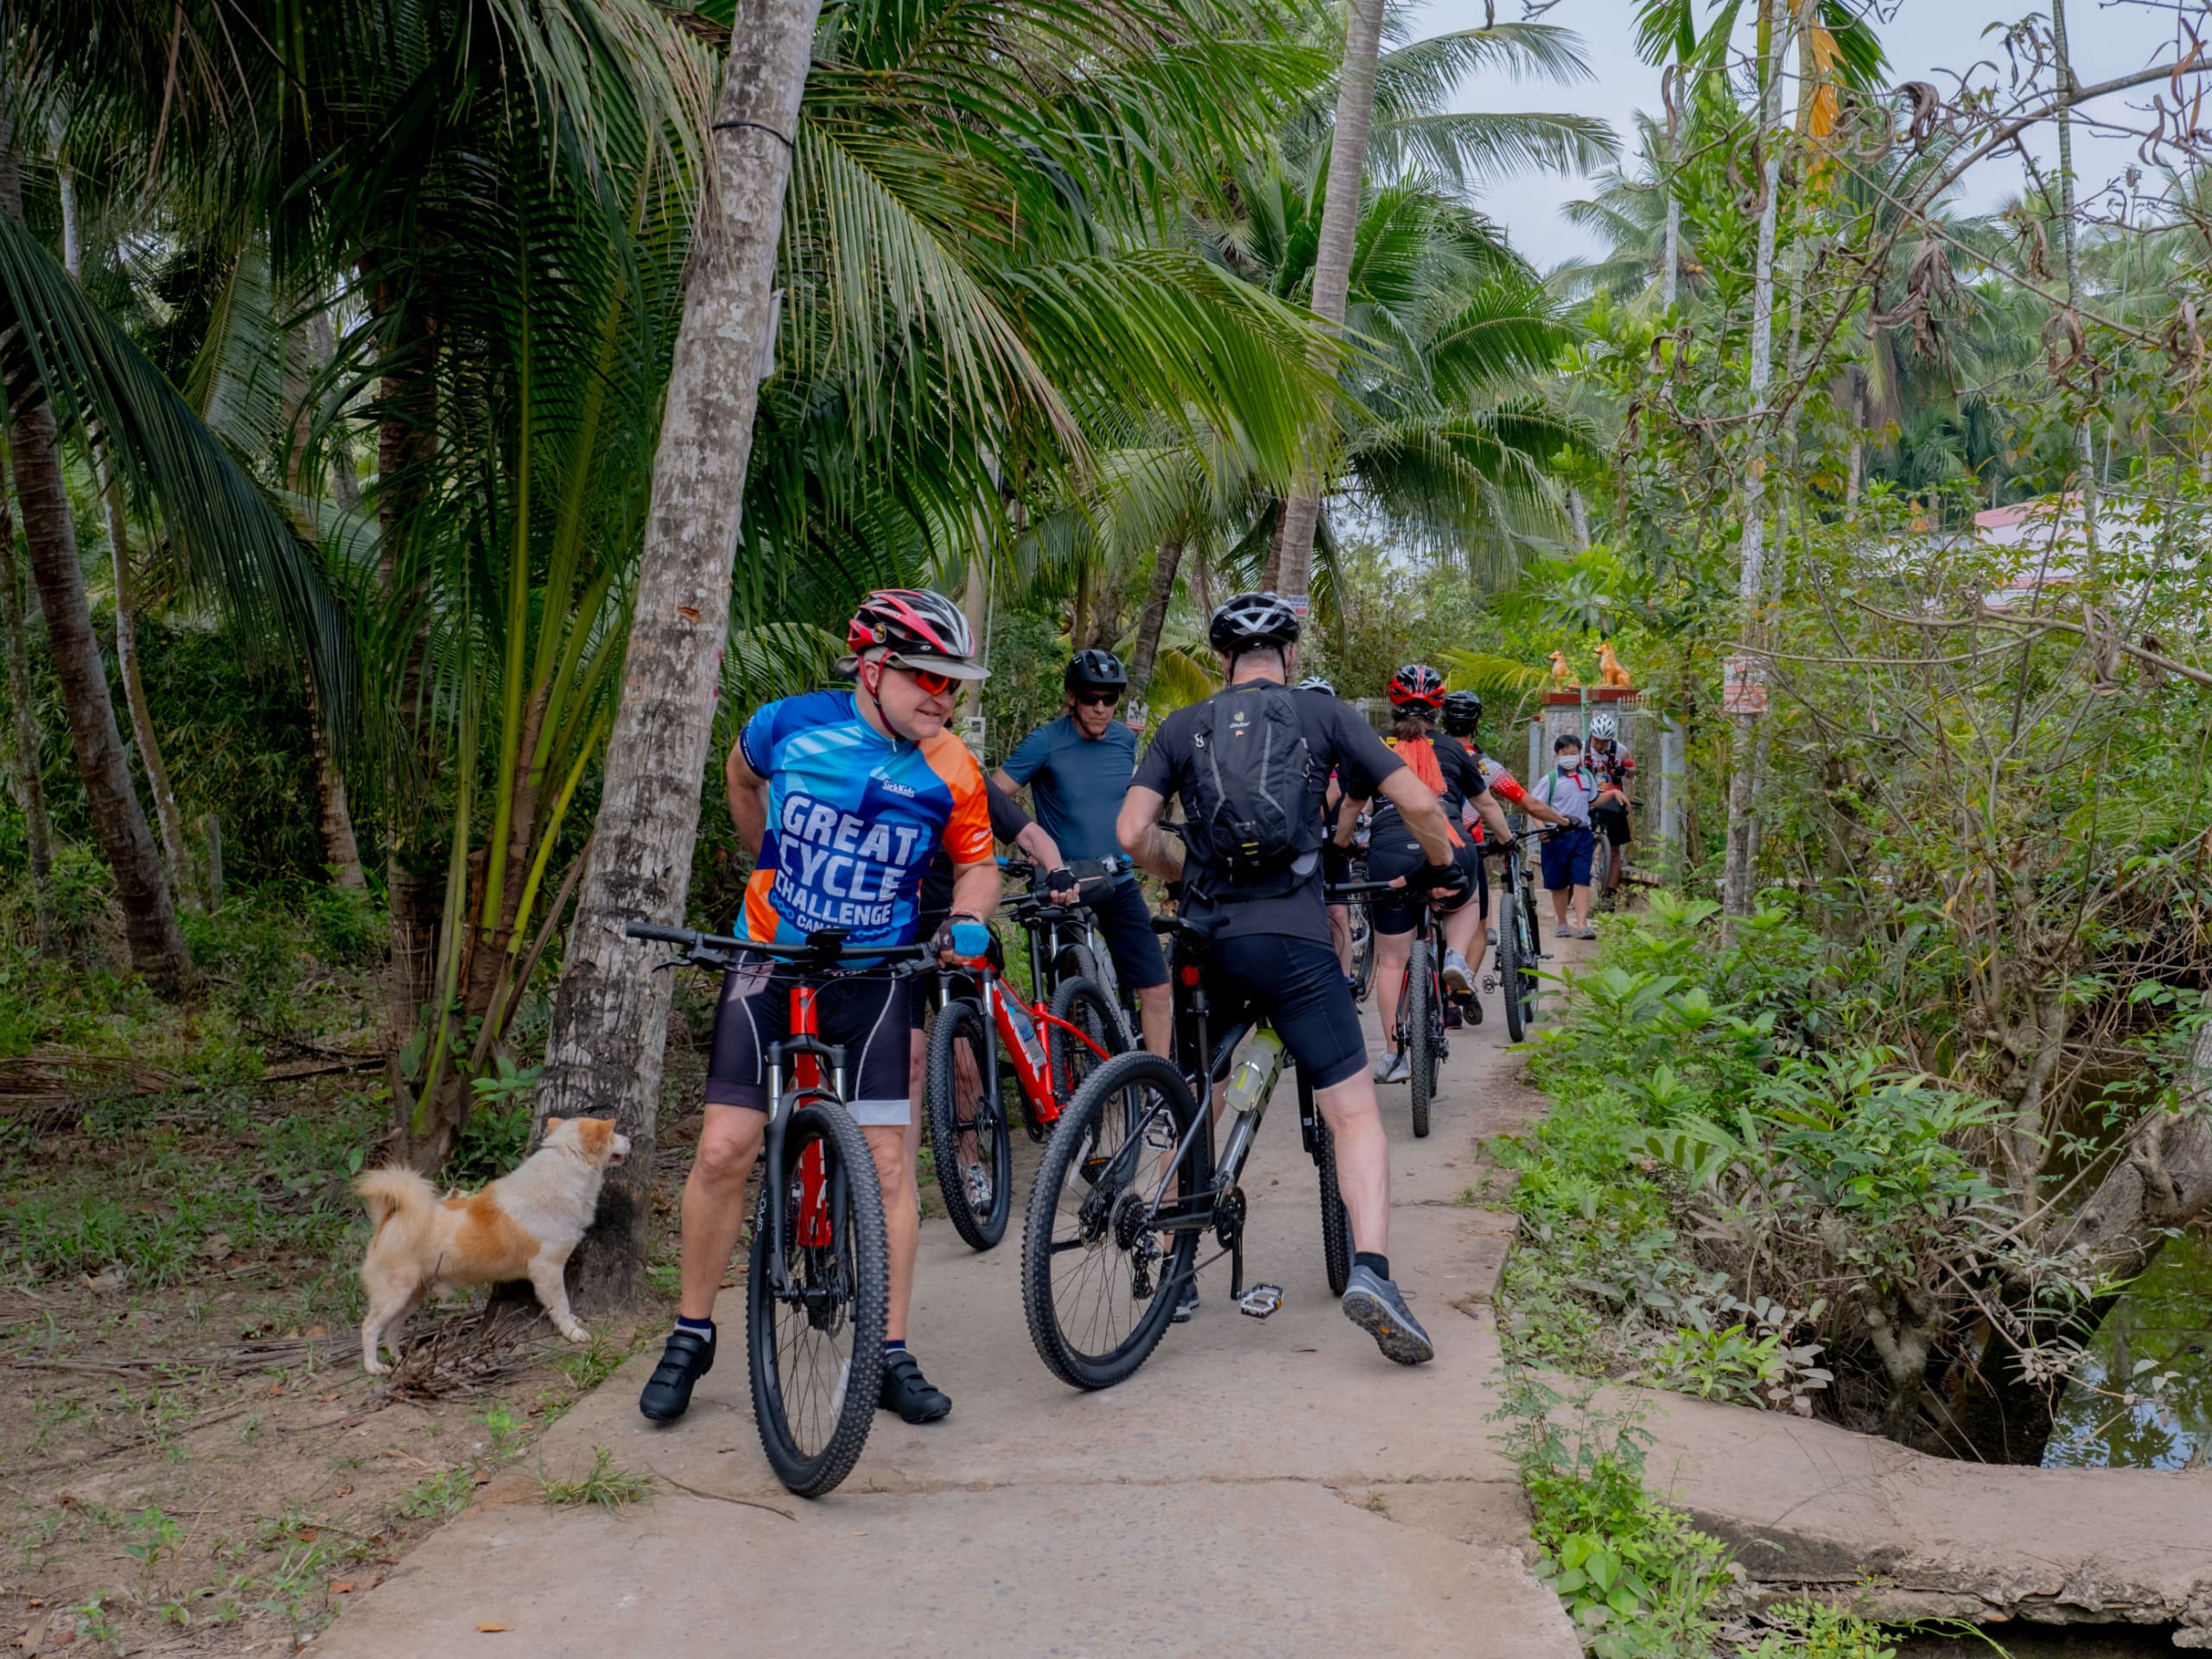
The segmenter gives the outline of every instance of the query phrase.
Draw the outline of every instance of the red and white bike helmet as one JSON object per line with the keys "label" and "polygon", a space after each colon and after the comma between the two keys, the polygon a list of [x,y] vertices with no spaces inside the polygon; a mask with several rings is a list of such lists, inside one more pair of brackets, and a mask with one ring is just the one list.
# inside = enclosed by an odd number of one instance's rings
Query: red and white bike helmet
{"label": "red and white bike helmet", "polygon": [[961,608],[942,594],[928,590],[888,589],[872,592],[862,600],[848,627],[847,644],[856,658],[866,658],[872,652],[883,652],[883,660],[893,665],[969,681],[988,678],[989,670],[973,660],[977,652],[973,633]]}
{"label": "red and white bike helmet", "polygon": [[1389,701],[1394,708],[1415,708],[1433,715],[1440,709],[1445,696],[1445,677],[1435,669],[1421,663],[1403,665],[1393,676],[1388,686]]}

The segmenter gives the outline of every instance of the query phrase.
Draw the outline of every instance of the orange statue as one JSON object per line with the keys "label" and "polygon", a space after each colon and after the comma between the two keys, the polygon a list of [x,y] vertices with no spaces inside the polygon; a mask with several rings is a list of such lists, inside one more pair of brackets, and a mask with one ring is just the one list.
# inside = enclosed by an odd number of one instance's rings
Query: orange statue
{"label": "orange statue", "polygon": [[1599,649],[1601,673],[1601,684],[1604,688],[1632,690],[1634,687],[1629,675],[1620,663],[1610,641],[1602,642]]}
{"label": "orange statue", "polygon": [[1580,683],[1571,673],[1565,653],[1555,649],[1550,655],[1552,668],[1552,688],[1554,692],[1563,692],[1579,689]]}

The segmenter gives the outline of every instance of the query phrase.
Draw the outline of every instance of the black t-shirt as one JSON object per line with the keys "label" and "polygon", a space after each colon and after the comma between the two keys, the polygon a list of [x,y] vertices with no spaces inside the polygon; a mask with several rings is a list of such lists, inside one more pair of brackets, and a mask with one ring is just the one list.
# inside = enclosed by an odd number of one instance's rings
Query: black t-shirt
{"label": "black t-shirt", "polygon": [[[1354,798],[1372,798],[1384,779],[1404,766],[1351,707],[1321,691],[1292,690],[1311,765],[1306,810],[1326,824],[1325,793],[1332,772]],[[1184,912],[1194,920],[1220,915],[1225,918],[1219,938],[1278,935],[1328,942],[1330,938],[1320,861],[1286,894],[1223,903],[1217,896],[1228,887],[1226,878],[1194,848],[1187,852]],[[1132,780],[1132,786],[1150,789],[1165,797],[1180,796],[1186,817],[1194,809],[1192,790],[1196,771],[1193,736],[1204,703],[1179,709],[1161,722]]]}
{"label": "black t-shirt", "polygon": [[[940,848],[926,871],[919,890],[918,913],[922,926],[918,937],[926,938],[950,911],[957,874],[951,858]],[[986,773],[985,786],[992,833],[997,842],[1011,844],[1033,822],[1021,807],[996,785]]]}
{"label": "black t-shirt", "polygon": [[[1439,799],[1448,823],[1455,826],[1461,823],[1462,810],[1467,802],[1488,792],[1477,758],[1455,737],[1433,730],[1428,739],[1445,785]],[[1378,799],[1372,810],[1372,828],[1375,837],[1402,833],[1403,822],[1394,803]]]}

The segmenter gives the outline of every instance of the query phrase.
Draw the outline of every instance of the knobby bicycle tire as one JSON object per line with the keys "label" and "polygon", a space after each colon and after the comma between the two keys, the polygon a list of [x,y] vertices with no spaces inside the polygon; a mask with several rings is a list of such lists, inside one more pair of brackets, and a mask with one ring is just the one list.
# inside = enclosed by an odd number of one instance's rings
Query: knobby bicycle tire
{"label": "knobby bicycle tire", "polygon": [[1523,1039],[1524,1032],[1520,965],[1520,921],[1517,905],[1508,905],[1499,917],[1497,944],[1497,968],[1502,1004],[1510,1040],[1516,1043]]}
{"label": "knobby bicycle tire", "polygon": [[[1056,1019],[1066,1021],[1091,1036],[1109,1058],[1133,1047],[1119,1016],[1099,984],[1080,976],[1064,981],[1053,993],[1049,1011]],[[1048,1024],[1046,1028],[1051,1088],[1063,1114],[1086,1077],[1104,1062],[1063,1026]]]}
{"label": "knobby bicycle tire", "polygon": [[1613,908],[1610,878],[1611,861],[1615,855],[1609,837],[1601,827],[1595,830],[1596,843],[1593,851],[1592,876],[1592,909],[1599,912],[1608,912]]}
{"label": "knobby bicycle tire", "polygon": [[1332,1294],[1341,1297],[1347,1285],[1351,1264],[1351,1249],[1348,1215],[1341,1198],[1332,1134],[1325,1122],[1318,1125],[1318,1149],[1316,1159],[1319,1173],[1323,1250],[1328,1285]]}
{"label": "knobby bicycle tire", "polygon": [[[1140,1050],[1116,1057],[1090,1073],[1046,1147],[1027,1206],[1022,1261],[1023,1306],[1033,1344],[1049,1371],[1072,1387],[1090,1390],[1114,1386],[1135,1372],[1159,1344],[1171,1319],[1178,1294],[1173,1287],[1189,1274],[1197,1243],[1193,1233],[1177,1233],[1145,1276],[1146,1295],[1136,1292],[1137,1251],[1157,1249],[1157,1233],[1141,1226],[1130,1230],[1134,1249],[1122,1249],[1115,1224],[1126,1200],[1142,1205],[1160,1183],[1162,1160],[1196,1116],[1188,1083],[1166,1058]],[[1093,1339],[1072,1331],[1090,1290],[1110,1295],[1125,1279],[1129,1285],[1130,1327],[1103,1350],[1084,1345]],[[1055,1263],[1072,1262],[1065,1289],[1055,1281]],[[1076,1211],[1063,1216],[1063,1191],[1076,1200]],[[1084,1220],[1095,1199],[1097,1216]]]}
{"label": "knobby bicycle tire", "polygon": [[1364,1003],[1373,988],[1376,963],[1376,944],[1370,910],[1363,898],[1353,902],[1351,912],[1352,945],[1351,949],[1355,1003]]}
{"label": "knobby bicycle tire", "polygon": [[976,1077],[982,1078],[995,1037],[979,1005],[961,999],[948,1003],[932,1024],[927,1047],[925,1111],[938,1187],[949,1217],[963,1241],[976,1250],[990,1249],[1002,1240],[1011,1214],[1012,1179],[1011,1126],[1006,1107],[1008,1090],[1020,1091],[1011,1062],[1001,1055],[998,1068],[1000,1088],[995,1100],[976,1094],[966,1133],[975,1135],[976,1157],[990,1179],[990,1203],[978,1214],[960,1156],[960,1106],[965,1092],[958,1065],[960,1048],[966,1047]]}
{"label": "knobby bicycle tire", "polygon": [[1436,1024],[1439,1018],[1432,968],[1433,949],[1427,938],[1417,936],[1410,950],[1408,970],[1408,990],[1400,1017],[1404,1033],[1403,1046],[1408,1062],[1413,1135],[1425,1139],[1430,1132],[1431,1105],[1436,1078]]}
{"label": "knobby bicycle tire", "polygon": [[[819,1497],[835,1489],[850,1471],[863,1448],[878,1408],[888,1300],[887,1250],[881,1197],[873,1159],[860,1129],[841,1103],[817,1098],[794,1109],[784,1136],[784,1169],[763,1172],[749,1260],[747,1296],[748,1370],[756,1425],[766,1458],[785,1488],[804,1497]],[[824,1306],[810,1310],[779,1302],[773,1294],[768,1205],[789,1198],[804,1152],[818,1142],[823,1148],[832,1243],[812,1248],[801,1243],[795,1215],[786,1226],[786,1261],[795,1280],[831,1293]],[[850,1346],[826,1408],[828,1421],[795,1427],[785,1379],[784,1336],[833,1335],[839,1325],[850,1332]],[[822,1362],[801,1364],[795,1352],[790,1360],[795,1384],[824,1380]]]}
{"label": "knobby bicycle tire", "polygon": [[1541,1018],[1541,932],[1533,891],[1526,891],[1521,913],[1524,929],[1520,943],[1522,982],[1521,999],[1523,1023],[1533,1023]]}

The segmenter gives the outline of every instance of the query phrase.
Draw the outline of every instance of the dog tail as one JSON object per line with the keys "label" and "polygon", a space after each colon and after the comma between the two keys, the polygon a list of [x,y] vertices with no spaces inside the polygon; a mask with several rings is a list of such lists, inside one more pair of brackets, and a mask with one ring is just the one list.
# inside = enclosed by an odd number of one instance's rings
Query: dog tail
{"label": "dog tail", "polygon": [[353,1191],[365,1201],[374,1230],[380,1233],[386,1221],[397,1215],[410,1222],[428,1217],[436,1205],[436,1193],[429,1182],[416,1171],[401,1166],[363,1171],[353,1182]]}

